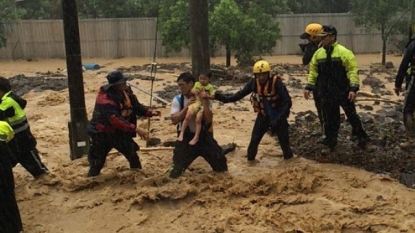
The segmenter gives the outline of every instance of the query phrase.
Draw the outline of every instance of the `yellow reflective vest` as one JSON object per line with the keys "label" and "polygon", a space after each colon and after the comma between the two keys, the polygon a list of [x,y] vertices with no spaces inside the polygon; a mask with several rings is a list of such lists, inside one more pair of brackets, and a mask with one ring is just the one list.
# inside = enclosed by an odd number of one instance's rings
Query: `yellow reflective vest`
{"label": "yellow reflective vest", "polygon": [[8,142],[13,139],[14,135],[14,132],[12,128],[8,123],[4,121],[0,121],[0,141]]}
{"label": "yellow reflective vest", "polygon": [[[18,133],[28,128],[29,126],[25,113],[21,106],[12,98],[10,97],[11,91],[5,94],[1,99],[0,107],[0,111],[6,112],[5,113],[6,117],[5,121],[12,127],[15,133]],[[15,113],[10,116],[7,114],[10,113]]]}

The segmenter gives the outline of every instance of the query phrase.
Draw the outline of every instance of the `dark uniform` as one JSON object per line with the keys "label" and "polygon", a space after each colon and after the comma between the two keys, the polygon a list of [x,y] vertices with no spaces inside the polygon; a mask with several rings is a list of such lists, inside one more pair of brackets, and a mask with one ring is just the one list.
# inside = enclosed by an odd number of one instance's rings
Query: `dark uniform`
{"label": "dark uniform", "polygon": [[[403,109],[403,121],[407,132],[408,142],[400,144],[402,148],[411,147],[415,146],[415,123],[414,119],[415,103],[415,87],[414,83],[415,73],[415,42],[413,39],[408,45],[405,53],[400,65],[395,81],[395,88],[400,89],[405,77],[406,79],[406,92]],[[408,76],[407,72],[408,68],[410,65],[410,72]]]}
{"label": "dark uniform", "polygon": [[[354,54],[343,46],[335,42],[326,48],[322,47],[316,51],[310,63],[308,82],[306,90],[312,91],[321,96],[324,122],[324,133],[326,137],[324,142],[332,151],[337,144],[337,138],[340,125],[340,106],[344,109],[349,122],[352,126],[358,139],[358,145],[363,148],[366,146],[367,139],[367,135],[363,128],[359,117],[356,111],[355,104],[348,99],[349,92],[357,93],[359,86],[359,80],[357,72],[357,64]],[[333,27],[329,27],[333,29],[329,33],[336,36],[337,32]]]}
{"label": "dark uniform", "polygon": [[302,61],[303,65],[308,65],[310,62],[315,52],[319,47],[319,42],[311,42],[311,41],[305,44],[300,44],[300,47],[303,53]]}
{"label": "dark uniform", "polygon": [[[262,85],[257,78],[251,80],[245,85],[243,89],[234,94],[224,94],[217,92],[214,98],[225,103],[237,101],[252,93],[251,100],[253,103],[254,111],[257,112],[257,117],[252,132],[250,143],[248,147],[247,156],[248,161],[254,161],[258,151],[259,144],[266,132],[271,128],[272,132],[276,134],[283,153],[284,160],[294,157],[290,146],[288,129],[289,127],[287,120],[292,103],[291,98],[285,86],[280,78],[276,74],[273,78],[270,77],[264,85]],[[259,61],[254,66],[254,73],[256,73],[256,66],[265,66],[266,70],[258,73],[267,72],[269,73],[270,70],[268,62],[264,61]]]}
{"label": "dark uniform", "polygon": [[112,148],[116,149],[126,157],[132,169],[141,169],[142,167],[137,153],[139,146],[133,139],[136,135],[137,116],[145,116],[150,117],[154,115],[151,110],[139,103],[139,102],[129,86],[122,94],[113,89],[115,85],[126,82],[127,78],[124,77],[122,73],[118,71],[113,71],[107,76],[109,84],[101,87],[96,100],[93,116],[88,127],[88,133],[91,138],[91,142],[88,157],[90,168],[87,176],[98,176],[105,163],[107,155]]}
{"label": "dark uniform", "polygon": [[[215,172],[223,172],[228,170],[226,158],[224,152],[215,139],[214,140],[213,133],[212,124],[202,120],[202,128],[199,140],[195,145],[189,145],[189,143],[193,138],[195,133],[191,131],[189,126],[185,129],[183,141],[176,141],[175,147],[173,153],[173,163],[172,168],[169,169],[166,174],[171,178],[178,178],[190,165],[196,158],[200,156],[204,158]],[[185,104],[188,100],[184,95],[178,95],[174,97],[172,104],[171,114],[177,114],[184,108]],[[194,78],[190,73],[186,72],[179,76],[178,81],[182,80],[188,84],[191,80],[194,84]],[[180,127],[181,123],[178,124],[177,133],[179,135],[181,129]]]}
{"label": "dark uniform", "polygon": [[42,162],[37,149],[37,142],[35,138],[32,134],[30,128],[24,109],[26,105],[26,101],[20,97],[11,92],[11,87],[9,81],[1,76],[0,81],[0,90],[5,92],[1,99],[0,108],[0,119],[8,122],[15,132],[15,136],[8,144],[12,152],[10,160],[13,168],[19,162],[33,177],[37,178],[49,172],[46,166]]}
{"label": "dark uniform", "polygon": [[23,228],[21,219],[15,196],[14,187],[15,189],[13,174],[11,164],[9,159],[12,155],[10,150],[6,142],[13,138],[13,131],[11,127],[4,121],[0,121],[0,232],[9,233],[17,233],[22,232]]}

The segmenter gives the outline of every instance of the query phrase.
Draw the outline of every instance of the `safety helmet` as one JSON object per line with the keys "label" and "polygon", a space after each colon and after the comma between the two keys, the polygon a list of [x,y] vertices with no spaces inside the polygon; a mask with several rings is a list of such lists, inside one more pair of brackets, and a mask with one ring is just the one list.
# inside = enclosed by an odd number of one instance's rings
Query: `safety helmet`
{"label": "safety helmet", "polygon": [[300,38],[303,39],[307,39],[311,37],[311,38],[315,37],[323,31],[323,26],[321,24],[315,23],[311,23],[306,26],[304,33],[300,35]]}
{"label": "safety helmet", "polygon": [[253,73],[255,74],[259,73],[270,72],[271,70],[270,66],[268,62],[264,60],[259,60],[261,61],[258,61],[254,64],[253,69]]}

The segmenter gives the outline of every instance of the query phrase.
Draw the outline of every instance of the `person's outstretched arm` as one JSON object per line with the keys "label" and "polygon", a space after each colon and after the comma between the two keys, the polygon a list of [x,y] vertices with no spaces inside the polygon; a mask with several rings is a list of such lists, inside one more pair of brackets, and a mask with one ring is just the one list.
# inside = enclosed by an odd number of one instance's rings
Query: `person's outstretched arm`
{"label": "person's outstretched arm", "polygon": [[243,98],[249,94],[253,92],[253,90],[255,79],[251,79],[243,88],[243,89],[239,91],[234,94],[224,94],[218,91],[215,92],[215,99],[220,101],[224,103],[235,102]]}

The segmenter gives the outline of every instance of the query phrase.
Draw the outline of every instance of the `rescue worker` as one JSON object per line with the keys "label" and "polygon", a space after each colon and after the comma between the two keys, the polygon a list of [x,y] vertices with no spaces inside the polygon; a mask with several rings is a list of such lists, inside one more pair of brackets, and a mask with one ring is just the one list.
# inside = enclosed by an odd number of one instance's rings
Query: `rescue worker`
{"label": "rescue worker", "polygon": [[[415,42],[412,38],[406,46],[406,50],[401,62],[395,81],[395,86],[394,90],[397,96],[402,92],[402,84],[405,78],[406,83],[404,103],[403,110],[403,121],[406,131],[407,137],[407,141],[399,144],[402,149],[406,149],[415,148],[415,121],[414,117],[415,105],[415,87],[414,83],[415,69]],[[409,76],[407,71],[409,65]]]}
{"label": "rescue worker", "polygon": [[49,172],[46,166],[43,164],[36,148],[37,142],[34,136],[32,135],[25,111],[23,110],[26,106],[27,102],[23,99],[12,92],[9,80],[3,77],[0,77],[0,96],[1,100],[0,107],[0,120],[8,122],[15,132],[14,138],[9,142],[9,146],[12,152],[12,156],[9,160],[14,168],[18,162],[36,179],[48,174]]}
{"label": "rescue worker", "polygon": [[316,36],[322,32],[322,25],[317,23],[312,23],[307,25],[304,31],[300,36],[301,39],[305,39],[309,42],[305,44],[299,44],[299,45],[302,50],[303,54],[302,61],[303,65],[308,65],[312,58],[315,52],[320,46],[320,42],[321,38],[322,37]]}
{"label": "rescue worker", "polygon": [[[203,112],[202,127],[199,140],[195,145],[189,145],[195,134],[195,121],[194,117],[189,123],[188,126],[185,130],[182,141],[177,141],[173,153],[173,166],[165,173],[171,178],[178,178],[190,165],[197,157],[202,156],[209,164],[214,172],[224,172],[228,170],[226,157],[225,157],[224,152],[213,137],[213,131],[212,124],[213,114],[210,105],[209,94],[206,92],[201,92],[199,96],[204,110]],[[174,97],[172,102],[171,111],[171,119],[173,124],[177,125],[177,134],[179,135],[181,130],[181,126],[185,118],[190,105],[197,101],[191,91],[196,81],[194,76],[190,72],[186,72],[179,75],[177,79],[177,83],[180,89],[181,94]]]}
{"label": "rescue worker", "polygon": [[276,134],[283,153],[284,160],[294,157],[290,146],[288,129],[289,127],[287,120],[292,104],[291,98],[286,88],[281,79],[278,75],[271,76],[270,72],[271,70],[269,63],[263,59],[254,64],[253,71],[255,78],[250,80],[243,88],[243,89],[234,94],[224,94],[219,92],[215,93],[215,99],[216,99],[224,103],[235,102],[250,94],[254,110],[257,114],[250,141],[247,153],[247,158],[248,162],[254,162],[258,151],[259,144],[266,132],[271,128],[271,131]]}
{"label": "rescue worker", "polygon": [[137,98],[132,91],[130,87],[126,85],[127,79],[119,70],[110,72],[107,76],[108,84],[100,87],[94,109],[92,118],[89,124],[88,130],[91,140],[90,149],[88,155],[88,159],[90,167],[88,177],[98,176],[105,163],[108,154],[112,148],[116,149],[126,157],[132,170],[141,170],[142,166],[137,153],[139,146],[133,139],[137,134],[143,139],[147,139],[149,135],[147,131],[137,126],[137,116],[145,116],[147,117],[160,116],[160,111],[153,111],[139,103]]}
{"label": "rescue worker", "polygon": [[[321,24],[314,23],[310,23],[312,24],[307,25],[304,32],[300,36],[301,39],[307,39],[309,43],[305,44],[300,44],[300,46],[303,52],[303,56],[302,59],[303,65],[308,65],[310,62],[315,52],[320,46],[321,37],[317,36],[319,34],[323,31],[323,28]],[[323,119],[323,115],[321,107],[321,99],[317,92],[313,92],[313,98],[317,112],[321,129],[322,136],[319,140],[319,141],[323,141],[325,136],[324,137]]]}
{"label": "rescue worker", "polygon": [[[302,60],[304,65],[308,65],[312,58],[314,54],[321,45],[321,38],[323,37],[317,36],[323,32],[323,25],[315,23],[310,23],[312,24],[307,25],[304,33],[300,35],[300,39],[307,39],[309,43],[305,44],[300,44],[300,46],[304,52]],[[323,120],[323,116],[321,104],[321,98],[318,94],[318,92],[313,92],[313,98],[317,112],[321,128],[322,136],[319,140],[319,142],[323,142],[325,136],[324,133]],[[353,113],[347,108],[343,109],[348,119]],[[356,141],[356,134],[357,130],[352,127],[352,134],[351,139]],[[316,86],[315,89],[319,89]],[[315,84],[318,85],[318,83]]]}
{"label": "rescue worker", "polygon": [[309,71],[308,82],[305,89],[304,94],[305,99],[308,99],[311,91],[315,92],[321,96],[325,138],[323,143],[328,146],[328,150],[323,150],[323,153],[332,152],[337,144],[337,140],[340,123],[340,105],[347,113],[348,121],[356,131],[357,138],[359,147],[365,148],[367,143],[368,137],[362,126],[360,119],[356,112],[355,104],[354,103],[359,86],[359,78],[357,72],[357,63],[354,54],[349,50],[337,42],[337,31],[335,27],[324,25],[323,30],[318,36],[322,36],[321,43],[322,47],[316,51],[309,65]]}
{"label": "rescue worker", "polygon": [[14,135],[13,129],[11,127],[8,123],[4,121],[0,121],[0,232],[9,233],[17,233],[22,232],[23,228],[20,214],[15,196],[15,187],[13,173],[11,164],[9,160],[11,157],[11,151],[6,143],[13,139]]}

